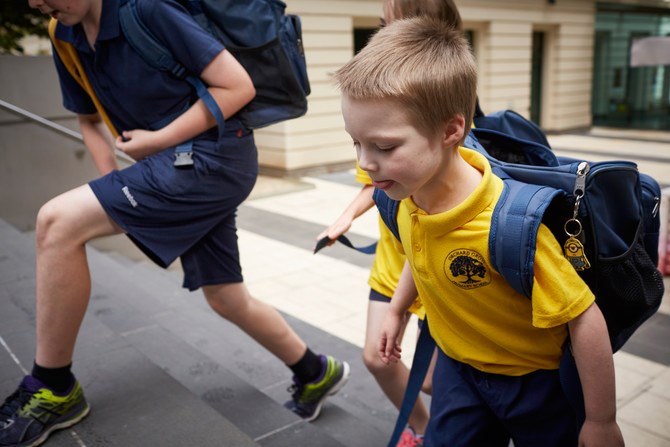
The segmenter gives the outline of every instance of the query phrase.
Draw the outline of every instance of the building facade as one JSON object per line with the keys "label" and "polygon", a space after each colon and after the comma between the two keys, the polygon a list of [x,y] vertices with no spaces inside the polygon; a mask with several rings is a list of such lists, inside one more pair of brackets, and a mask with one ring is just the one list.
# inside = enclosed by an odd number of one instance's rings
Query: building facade
{"label": "building facade", "polygon": [[[670,77],[668,67],[629,69],[627,62],[630,39],[643,35],[669,35],[670,0],[629,1],[615,0],[605,3],[588,0],[456,0],[478,63],[480,104],[485,111],[512,109],[533,120],[550,133],[586,129],[594,124],[607,125],[654,127],[651,116],[658,122],[668,114],[668,85]],[[307,116],[257,131],[261,165],[265,172],[298,173],[319,170],[331,170],[353,165],[355,155],[340,115],[339,93],[328,75],[349,60],[368,35],[377,29],[383,0],[287,0],[288,12],[302,16],[304,42],[312,90]],[[637,119],[646,113],[650,119]]]}
{"label": "building facade", "polygon": [[594,57],[592,103],[593,124],[600,126],[626,127],[670,130],[670,48],[664,49],[665,56],[662,60],[648,61],[647,65],[633,66],[631,49],[637,40],[652,37],[665,37],[659,43],[666,47],[670,47],[670,0],[665,2],[625,3],[597,3],[594,42]]}
{"label": "building facade", "polygon": [[[592,0],[456,0],[478,64],[479,76],[478,95],[484,112],[510,108],[540,124],[547,132],[561,132],[587,129],[594,125],[636,128],[670,129],[670,65],[630,67],[630,49],[636,39],[652,36],[670,36],[670,0],[609,0],[603,3]],[[353,166],[355,155],[340,114],[340,96],[329,75],[349,60],[378,28],[383,0],[286,0],[288,12],[302,17],[304,44],[311,86],[308,113],[303,117],[256,131],[262,170],[266,173],[297,175],[304,173]],[[49,50],[48,43],[34,51]]]}

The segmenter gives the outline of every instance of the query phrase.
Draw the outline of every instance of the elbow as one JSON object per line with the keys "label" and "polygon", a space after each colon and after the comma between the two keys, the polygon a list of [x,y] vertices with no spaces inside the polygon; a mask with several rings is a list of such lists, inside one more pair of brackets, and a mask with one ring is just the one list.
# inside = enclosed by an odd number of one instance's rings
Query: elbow
{"label": "elbow", "polygon": [[95,113],[91,114],[79,114],[77,115],[78,121],[80,125],[94,125],[99,123],[102,122],[102,118],[98,113]]}
{"label": "elbow", "polygon": [[246,83],[244,91],[245,91],[245,95],[246,103],[250,102],[255,98],[256,94],[256,90],[250,78],[249,79],[247,83]]}

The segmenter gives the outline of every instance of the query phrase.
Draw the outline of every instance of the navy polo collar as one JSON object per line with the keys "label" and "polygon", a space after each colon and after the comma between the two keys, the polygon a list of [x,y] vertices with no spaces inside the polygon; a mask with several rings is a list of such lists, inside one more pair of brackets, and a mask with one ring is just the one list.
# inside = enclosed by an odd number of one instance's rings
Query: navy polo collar
{"label": "navy polo collar", "polygon": [[[118,37],[120,34],[119,13],[118,15],[119,5],[119,0],[102,0],[102,8],[100,24],[100,29],[98,34],[97,41],[109,40]],[[64,26],[59,23],[56,29],[56,38],[72,44],[78,51],[85,52],[92,52],[86,40],[86,36],[80,23],[73,26]]]}

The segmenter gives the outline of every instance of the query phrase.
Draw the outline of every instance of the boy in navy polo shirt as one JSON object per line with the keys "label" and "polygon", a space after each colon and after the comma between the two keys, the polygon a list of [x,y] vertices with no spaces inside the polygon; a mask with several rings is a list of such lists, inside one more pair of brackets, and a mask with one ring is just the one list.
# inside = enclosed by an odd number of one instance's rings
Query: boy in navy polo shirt
{"label": "boy in navy polo shirt", "polygon": [[[239,262],[235,218],[236,209],[251,191],[258,173],[257,155],[252,132],[241,125],[234,114],[256,95],[248,74],[221,44],[199,28],[179,3],[173,0],[139,0],[138,7],[142,20],[182,64],[202,78],[226,118],[226,129],[219,135],[214,118],[188,84],[149,67],[129,45],[119,27],[118,13],[120,0],[29,0],[31,6],[59,20],[56,36],[74,45],[92,86],[116,128],[124,132],[112,143],[90,98],[68,73],[58,56],[54,56],[66,108],[77,114],[86,144],[93,153],[113,155],[113,144],[138,162],[121,172],[108,165],[97,167],[109,174],[48,201],[38,213],[36,227],[37,249],[37,342],[34,369],[0,408],[0,446],[39,445],[54,430],[71,426],[88,414],[89,407],[71,368],[76,338],[87,307],[91,284],[85,250],[88,240],[124,232],[155,262],[164,267],[180,257],[184,271],[184,287],[194,291],[200,287],[213,310],[237,325],[291,368],[295,378],[289,408],[308,421],[317,417],[325,397],[338,391],[349,377],[349,364],[312,352],[275,309],[251,297],[244,285]],[[191,139],[195,165],[184,170],[174,167],[175,146]]]}

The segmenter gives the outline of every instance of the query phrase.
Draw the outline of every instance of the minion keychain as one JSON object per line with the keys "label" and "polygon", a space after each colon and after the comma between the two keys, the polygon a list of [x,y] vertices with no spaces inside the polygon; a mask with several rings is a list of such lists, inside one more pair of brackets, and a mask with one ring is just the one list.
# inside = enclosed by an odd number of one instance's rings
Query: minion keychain
{"label": "minion keychain", "polygon": [[[591,266],[585,255],[584,247],[579,237],[582,232],[582,224],[577,218],[581,200],[584,197],[586,184],[586,176],[591,168],[587,162],[581,162],[577,167],[574,190],[575,200],[573,211],[573,216],[564,223],[564,230],[568,237],[564,245],[564,256],[572,265],[578,271],[588,270]],[[573,232],[569,231],[569,225],[574,222],[577,230]]]}
{"label": "minion keychain", "polygon": [[[582,226],[580,221],[574,218],[567,220],[564,226],[564,230],[568,236],[568,238],[564,244],[564,256],[572,265],[577,271],[583,271],[591,267],[590,263],[585,255],[583,243],[578,238],[582,231]],[[575,222],[577,224],[577,228],[576,232],[572,233],[568,230],[568,226],[571,222]]]}

